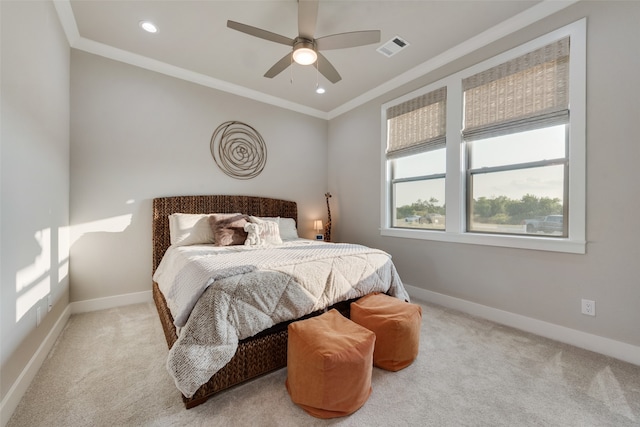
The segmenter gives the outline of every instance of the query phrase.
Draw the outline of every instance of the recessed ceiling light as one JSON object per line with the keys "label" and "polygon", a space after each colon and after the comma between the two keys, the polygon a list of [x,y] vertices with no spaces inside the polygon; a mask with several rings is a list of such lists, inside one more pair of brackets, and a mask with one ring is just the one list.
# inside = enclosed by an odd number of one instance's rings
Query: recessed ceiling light
{"label": "recessed ceiling light", "polygon": [[158,29],[152,22],[148,21],[139,21],[139,26],[144,30],[150,33],[157,33]]}

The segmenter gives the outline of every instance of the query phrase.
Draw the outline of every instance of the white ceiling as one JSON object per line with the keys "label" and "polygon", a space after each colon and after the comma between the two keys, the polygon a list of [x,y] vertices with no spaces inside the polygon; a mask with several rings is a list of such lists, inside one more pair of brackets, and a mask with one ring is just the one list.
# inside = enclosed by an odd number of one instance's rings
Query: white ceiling
{"label": "white ceiling", "polygon": [[[264,73],[291,49],[287,46],[253,37],[226,27],[226,20],[233,20],[292,38],[297,36],[297,0],[222,1],[218,0],[146,0],[142,1],[62,0],[54,3],[72,47],[233,93],[323,118],[331,118],[381,93],[408,81],[442,64],[559,10],[576,1],[504,0],[443,1],[321,0],[319,4],[316,37],[345,32],[376,29],[381,30],[381,42],[374,45],[322,52],[342,76],[342,80],[332,85],[311,66],[294,65],[272,79],[263,77]],[[400,36],[411,45],[388,59],[375,49],[395,36]],[[150,20],[158,26],[159,32],[153,35],[142,31],[137,23],[142,20]],[[315,93],[316,82],[327,89],[321,96]]]}

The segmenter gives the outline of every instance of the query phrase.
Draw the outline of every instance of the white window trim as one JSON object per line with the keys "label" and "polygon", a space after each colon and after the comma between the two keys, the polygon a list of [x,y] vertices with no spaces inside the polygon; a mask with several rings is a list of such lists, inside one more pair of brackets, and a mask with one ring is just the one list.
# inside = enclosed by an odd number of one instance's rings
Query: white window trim
{"label": "white window trim", "polygon": [[[381,224],[380,231],[382,236],[527,249],[582,254],[586,252],[586,47],[586,17],[573,23],[482,62],[382,105],[381,112],[381,195]],[[462,79],[558,40],[567,36],[571,37],[570,65],[569,172],[569,203],[568,237],[564,238],[468,233],[466,229],[465,210],[465,164],[461,132],[463,112],[462,97]],[[390,227],[390,168],[385,156],[387,140],[386,113],[387,108],[441,87],[447,85],[447,170],[445,195],[447,208],[446,231],[401,229]]]}

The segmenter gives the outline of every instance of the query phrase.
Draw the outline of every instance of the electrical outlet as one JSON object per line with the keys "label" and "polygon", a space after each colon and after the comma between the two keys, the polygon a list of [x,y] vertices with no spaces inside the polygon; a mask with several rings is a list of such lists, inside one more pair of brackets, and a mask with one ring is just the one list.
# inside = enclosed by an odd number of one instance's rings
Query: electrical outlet
{"label": "electrical outlet", "polygon": [[595,316],[595,301],[592,300],[582,299],[582,308],[581,312],[586,315]]}
{"label": "electrical outlet", "polygon": [[48,308],[47,307],[47,312],[50,312],[52,308],[52,297],[50,293],[47,298]]}

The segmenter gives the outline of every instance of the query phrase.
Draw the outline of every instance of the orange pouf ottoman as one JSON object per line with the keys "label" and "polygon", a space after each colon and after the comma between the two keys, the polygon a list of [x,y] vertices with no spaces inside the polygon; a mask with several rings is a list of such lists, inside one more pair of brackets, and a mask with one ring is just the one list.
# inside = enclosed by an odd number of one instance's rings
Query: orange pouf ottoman
{"label": "orange pouf ottoman", "polygon": [[348,415],[356,411],[366,402],[372,391],[371,382],[373,363],[373,354],[376,337],[374,333],[342,316],[337,310],[333,309],[319,316],[292,323],[288,327],[288,353],[286,386],[292,401],[311,415],[320,418],[334,418]]}
{"label": "orange pouf ottoman", "polygon": [[351,320],[376,333],[376,340],[374,354],[374,365],[380,368],[391,371],[398,371],[410,365],[418,355],[420,330],[422,318],[422,312],[420,306],[383,294],[378,293],[365,296],[351,304],[350,313]]}

